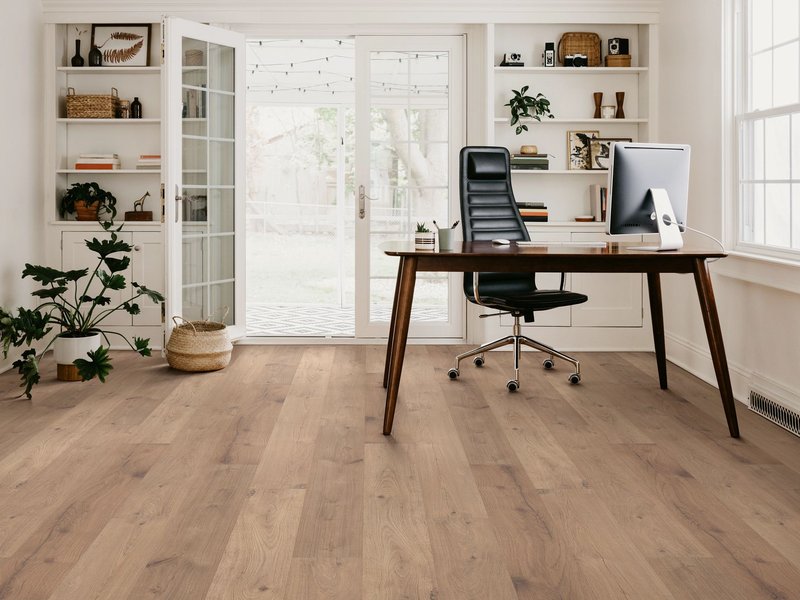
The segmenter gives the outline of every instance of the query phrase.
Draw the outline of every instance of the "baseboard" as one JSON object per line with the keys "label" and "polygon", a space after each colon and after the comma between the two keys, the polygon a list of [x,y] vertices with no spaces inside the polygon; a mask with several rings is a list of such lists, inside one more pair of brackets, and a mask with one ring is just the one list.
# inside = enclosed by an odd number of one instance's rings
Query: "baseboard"
{"label": "baseboard", "polygon": [[[665,333],[666,343],[666,352],[668,360],[711,385],[718,388],[713,364],[709,350],[696,345],[690,341],[676,335]],[[752,371],[728,361],[728,365],[734,397],[740,402],[748,404],[749,387]]]}

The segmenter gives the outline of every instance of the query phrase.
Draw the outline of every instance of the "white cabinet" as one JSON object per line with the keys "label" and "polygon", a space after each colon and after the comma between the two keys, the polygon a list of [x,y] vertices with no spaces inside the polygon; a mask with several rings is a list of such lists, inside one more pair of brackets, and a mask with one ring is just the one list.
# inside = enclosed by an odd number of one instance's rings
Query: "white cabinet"
{"label": "white cabinet", "polygon": [[[131,285],[132,280],[157,291],[163,290],[164,273],[161,234],[157,232],[122,232],[117,234],[118,238],[133,246],[133,250],[129,255],[131,260],[128,268],[120,273],[125,277],[127,285],[126,290],[116,291],[107,291],[103,294],[111,298],[110,308],[132,298],[135,292]],[[90,268],[90,275],[98,263],[97,255],[86,247],[86,240],[95,239],[108,239],[111,234],[95,231],[62,231],[62,270]],[[133,317],[124,311],[117,311],[104,321],[104,325],[117,326],[139,326],[162,325],[161,303],[154,303],[145,296],[137,300],[142,313]],[[98,284],[89,289],[89,295],[97,295],[102,290]],[[121,253],[114,258],[121,258],[125,255]]]}

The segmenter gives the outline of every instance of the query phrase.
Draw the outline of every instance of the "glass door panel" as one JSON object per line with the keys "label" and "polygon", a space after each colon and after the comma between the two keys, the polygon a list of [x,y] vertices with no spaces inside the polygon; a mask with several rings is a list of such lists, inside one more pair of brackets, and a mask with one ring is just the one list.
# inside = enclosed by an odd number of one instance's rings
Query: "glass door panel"
{"label": "glass door panel", "polygon": [[[359,250],[357,262],[357,336],[374,337],[386,334],[391,312],[398,262],[384,255],[379,246],[385,241],[412,240],[416,224],[424,222],[433,230],[435,221],[439,226],[448,227],[458,219],[457,155],[464,141],[463,110],[462,38],[457,36],[431,37],[357,38],[356,178],[366,191],[365,215],[357,224]],[[463,302],[459,276],[442,273],[422,273],[418,276],[413,307],[410,335],[420,337],[461,337]]]}
{"label": "glass door panel", "polygon": [[167,202],[167,226],[170,299],[168,303],[169,316],[178,315],[190,320],[211,318],[228,324],[234,337],[244,333],[243,286],[243,230],[241,226],[242,172],[241,144],[243,124],[240,101],[242,95],[244,38],[239,34],[169,17],[165,22],[168,49],[166,62],[167,94],[167,146],[170,159],[166,189],[175,193],[175,203]]}

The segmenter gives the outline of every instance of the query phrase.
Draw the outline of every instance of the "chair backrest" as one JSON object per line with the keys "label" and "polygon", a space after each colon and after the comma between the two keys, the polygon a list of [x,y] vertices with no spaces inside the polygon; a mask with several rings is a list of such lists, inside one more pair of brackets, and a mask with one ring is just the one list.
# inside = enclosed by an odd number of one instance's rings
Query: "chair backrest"
{"label": "chair backrest", "polygon": [[[502,238],[512,241],[530,240],[528,231],[521,217],[514,197],[511,180],[509,151],[502,147],[472,146],[462,148],[460,155],[460,190],[462,231],[464,241],[481,241]],[[507,273],[480,273],[480,294],[487,296],[493,295],[521,294],[535,290],[535,277],[531,274]],[[464,291],[468,298],[474,298],[471,273],[466,273],[464,279]]]}

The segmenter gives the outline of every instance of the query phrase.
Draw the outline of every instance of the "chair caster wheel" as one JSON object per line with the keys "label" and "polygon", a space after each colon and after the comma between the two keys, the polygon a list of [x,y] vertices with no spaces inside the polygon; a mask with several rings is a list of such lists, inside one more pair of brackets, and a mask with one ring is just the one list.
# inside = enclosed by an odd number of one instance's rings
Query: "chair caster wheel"
{"label": "chair caster wheel", "polygon": [[514,380],[509,380],[506,385],[507,389],[511,392],[514,392],[518,390],[519,386],[519,385],[518,381]]}
{"label": "chair caster wheel", "polygon": [[542,364],[544,368],[548,370],[554,368],[554,362],[553,360],[549,358],[544,360]]}
{"label": "chair caster wheel", "polygon": [[581,377],[579,373],[574,373],[570,375],[568,381],[572,384],[577,384],[581,381]]}
{"label": "chair caster wheel", "polygon": [[482,367],[484,364],[484,358],[480,356],[476,356],[473,360],[474,365],[477,367]]}
{"label": "chair caster wheel", "polygon": [[454,380],[458,378],[460,373],[459,374],[459,370],[455,368],[451,368],[447,373],[449,378]]}

